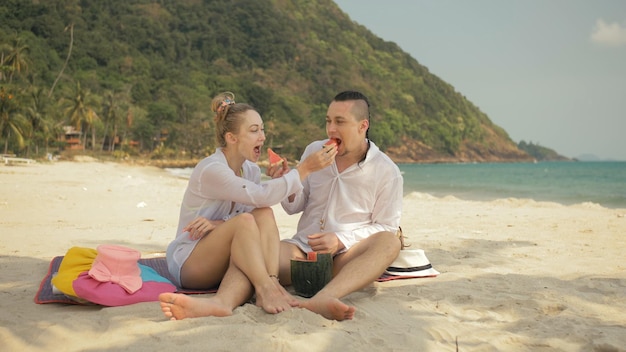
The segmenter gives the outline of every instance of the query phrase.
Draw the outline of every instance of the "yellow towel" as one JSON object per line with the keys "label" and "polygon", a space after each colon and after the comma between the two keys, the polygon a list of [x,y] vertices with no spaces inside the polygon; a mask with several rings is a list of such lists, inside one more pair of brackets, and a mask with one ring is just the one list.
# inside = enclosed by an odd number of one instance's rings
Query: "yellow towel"
{"label": "yellow towel", "polygon": [[80,247],[72,247],[66,253],[59,267],[57,275],[53,277],[51,281],[52,285],[65,294],[70,296],[77,297],[72,285],[73,281],[83,272],[89,271],[98,253],[96,249]]}

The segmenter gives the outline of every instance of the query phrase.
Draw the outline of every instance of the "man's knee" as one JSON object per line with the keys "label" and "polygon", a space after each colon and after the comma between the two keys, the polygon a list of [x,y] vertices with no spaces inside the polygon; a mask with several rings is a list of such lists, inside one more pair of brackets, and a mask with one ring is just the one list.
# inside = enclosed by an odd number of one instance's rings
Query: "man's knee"
{"label": "man's knee", "polygon": [[383,251],[392,255],[397,256],[402,247],[402,243],[400,239],[397,234],[389,231],[382,231],[370,236],[370,238],[374,237],[376,240],[376,247]]}

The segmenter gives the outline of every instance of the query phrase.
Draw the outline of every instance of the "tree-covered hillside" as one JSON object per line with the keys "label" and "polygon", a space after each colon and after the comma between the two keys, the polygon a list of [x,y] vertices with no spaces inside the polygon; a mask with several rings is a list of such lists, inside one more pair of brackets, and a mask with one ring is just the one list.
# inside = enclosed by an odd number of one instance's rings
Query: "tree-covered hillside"
{"label": "tree-covered hillside", "polygon": [[518,143],[519,148],[524,151],[538,161],[570,161],[572,160],[559,154],[552,149],[531,142],[527,142],[523,140]]}
{"label": "tree-covered hillside", "polygon": [[398,161],[463,160],[489,161],[504,160],[528,160],[528,155],[519,149],[506,133],[470,102],[393,43],[384,41],[351,20],[330,0],[98,0],[5,0],[0,6],[0,140],[5,151],[26,155],[41,154],[50,147],[67,147],[64,126],[72,126],[79,142],[88,149],[148,154],[154,157],[200,157],[214,151],[215,141],[209,102],[214,95],[225,90],[235,92],[238,101],[254,104],[265,120],[268,146],[278,147],[291,160],[296,159],[311,140],[325,137],[324,118],[327,104],[338,91],[349,89],[360,90],[370,97],[372,105],[371,138]]}

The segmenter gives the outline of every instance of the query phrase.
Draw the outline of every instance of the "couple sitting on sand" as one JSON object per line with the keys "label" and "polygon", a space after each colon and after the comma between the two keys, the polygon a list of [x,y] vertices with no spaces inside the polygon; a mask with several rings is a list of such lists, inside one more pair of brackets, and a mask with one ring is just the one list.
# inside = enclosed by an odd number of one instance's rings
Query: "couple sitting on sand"
{"label": "couple sitting on sand", "polygon": [[[217,293],[209,298],[198,298],[180,294],[164,293],[159,296],[161,308],[168,318],[177,319],[205,316],[229,316],[237,308],[256,294],[256,304],[269,313],[277,313],[296,307],[304,308],[334,320],[352,319],[356,308],[341,302],[341,298],[374,282],[396,258],[401,248],[401,242],[396,234],[400,224],[403,189],[403,179],[397,166],[368,139],[369,119],[369,102],[362,93],[347,90],[337,95],[329,105],[326,118],[326,133],[335,143],[316,141],[307,146],[297,167],[290,169],[286,160],[277,165],[270,165],[265,173],[273,179],[261,182],[261,171],[257,164],[265,139],[263,122],[258,112],[248,104],[235,103],[233,93],[221,93],[213,99],[211,107],[215,115],[216,136],[220,146],[215,153],[199,162],[192,173],[182,201],[177,236],[167,249],[167,267],[179,286],[191,289],[205,289],[219,285]],[[291,259],[304,259],[310,251],[331,253],[333,257],[333,276],[330,282],[310,299],[301,301],[292,296],[282,285],[291,285],[290,269]],[[294,238],[281,241],[271,206],[280,202],[288,214],[302,213]]]}

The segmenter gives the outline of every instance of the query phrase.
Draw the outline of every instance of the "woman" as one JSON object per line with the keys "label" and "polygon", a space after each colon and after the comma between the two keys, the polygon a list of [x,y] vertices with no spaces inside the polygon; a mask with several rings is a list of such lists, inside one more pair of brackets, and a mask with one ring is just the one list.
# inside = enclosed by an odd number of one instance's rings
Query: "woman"
{"label": "woman", "polygon": [[[304,160],[293,170],[289,170],[285,159],[283,163],[282,177],[260,183],[261,172],[257,164],[265,139],[263,122],[259,114],[249,104],[235,103],[233,93],[227,92],[214,97],[210,108],[215,112],[216,134],[219,147],[215,153],[199,162],[191,174],[181,207],[177,236],[167,249],[168,268],[180,287],[195,289],[205,289],[219,285],[216,295],[208,299],[196,298],[184,295],[165,293],[160,296],[161,308],[166,316],[173,319],[212,315],[217,316],[228,316],[255,293],[257,305],[269,313],[278,313],[299,304],[278,282],[280,237],[271,207],[303,188],[302,182],[310,173],[329,166],[333,159],[328,157],[327,150],[322,150]],[[336,152],[336,147],[329,151],[333,157]]]}

